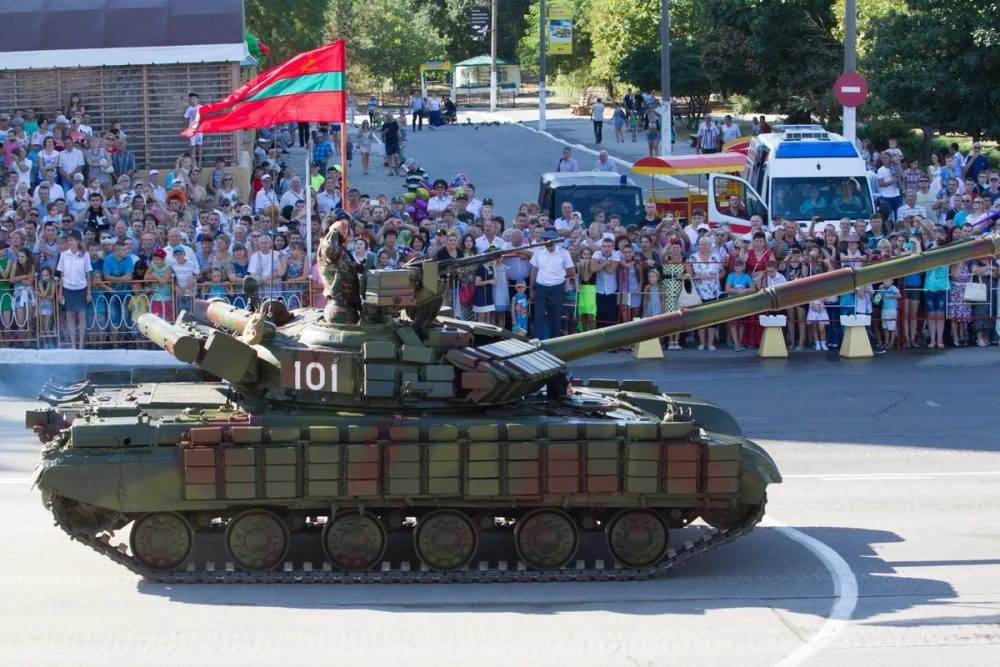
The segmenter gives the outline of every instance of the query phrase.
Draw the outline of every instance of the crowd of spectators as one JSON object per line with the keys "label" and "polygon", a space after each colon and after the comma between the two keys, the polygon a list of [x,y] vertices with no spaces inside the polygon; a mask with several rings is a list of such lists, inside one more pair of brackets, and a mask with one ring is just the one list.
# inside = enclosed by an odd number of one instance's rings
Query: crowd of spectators
{"label": "crowd of spectators", "polygon": [[[926,170],[906,162],[896,146],[865,156],[873,167],[884,215],[803,229],[793,220],[752,218],[749,237],[734,236],[725,225],[711,228],[700,210],[684,221],[657,213],[656,203],[647,201],[643,217],[632,221],[598,211],[578,212],[568,200],[554,221],[534,203],[521,203],[508,218],[464,176],[432,179],[413,158],[401,161],[407,120],[386,113],[345,128],[329,123],[258,130],[249,189],[241,191],[224,159],[202,166],[199,152],[181,154],[166,175],[153,168],[140,178],[123,128],[111,122],[106,129],[93,128],[83,102],[75,97],[70,107],[49,117],[29,108],[0,115],[4,149],[2,200],[0,204],[0,336],[4,345],[78,346],[136,341],[135,317],[148,310],[170,319],[196,297],[222,297],[241,304],[243,277],[253,274],[265,296],[283,299],[292,307],[324,305],[320,276],[312,258],[325,231],[337,218],[351,221],[353,257],[365,269],[398,267],[418,257],[454,258],[506,251],[452,275],[446,301],[457,317],[491,323],[538,337],[550,337],[669,312],[695,300],[709,303],[839,268],[916,253],[992,231],[992,224],[972,225],[1000,199],[1000,177],[985,165],[978,142],[968,159],[956,150]],[[840,314],[872,314],[872,336],[878,348],[984,344],[996,341],[996,263],[983,258],[788,310],[787,342],[792,349],[835,349],[841,340]],[[348,132],[348,151],[357,147],[402,180],[387,193],[364,193],[352,187],[341,200],[339,161],[340,131]],[[707,351],[724,344],[738,350],[759,346],[761,331],[756,316],[695,332],[690,343],[680,335],[662,341],[672,351],[688,344]],[[312,138],[311,173],[299,175],[285,157],[298,131],[299,141]],[[969,280],[987,284],[988,301],[971,303],[963,297]],[[306,189],[312,191],[311,231],[306,229]],[[896,202],[889,182],[897,182],[901,194]],[[418,113],[411,131],[420,129]]]}

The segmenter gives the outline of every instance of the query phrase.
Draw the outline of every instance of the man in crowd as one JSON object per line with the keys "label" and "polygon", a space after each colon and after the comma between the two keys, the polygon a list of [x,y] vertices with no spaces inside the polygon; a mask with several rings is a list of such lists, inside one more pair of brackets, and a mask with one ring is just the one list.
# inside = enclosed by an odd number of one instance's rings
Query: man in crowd
{"label": "man in crowd", "polygon": [[533,336],[542,340],[559,336],[562,330],[561,321],[566,281],[575,277],[574,263],[568,252],[556,242],[559,238],[559,234],[553,231],[546,231],[542,235],[546,243],[544,248],[534,253],[530,261],[531,271],[528,287],[533,297],[534,319]]}
{"label": "man in crowd", "polygon": [[599,172],[618,173],[615,164],[609,158],[608,152],[605,150],[601,150],[595,163],[594,170]]}

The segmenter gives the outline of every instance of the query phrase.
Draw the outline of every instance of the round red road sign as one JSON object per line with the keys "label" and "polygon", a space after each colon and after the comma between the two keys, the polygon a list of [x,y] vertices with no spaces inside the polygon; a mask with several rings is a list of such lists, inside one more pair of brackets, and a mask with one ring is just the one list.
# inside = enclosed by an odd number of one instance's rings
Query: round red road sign
{"label": "round red road sign", "polygon": [[861,105],[866,99],[868,91],[868,86],[866,81],[860,74],[854,73],[844,73],[836,79],[834,86],[834,94],[838,102],[847,107],[856,107]]}

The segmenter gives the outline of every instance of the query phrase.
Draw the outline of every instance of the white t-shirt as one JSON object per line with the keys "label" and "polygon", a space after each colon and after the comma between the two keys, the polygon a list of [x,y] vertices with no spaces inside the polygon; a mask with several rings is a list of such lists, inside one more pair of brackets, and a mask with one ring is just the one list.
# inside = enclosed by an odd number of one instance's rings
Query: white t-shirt
{"label": "white t-shirt", "polygon": [[59,156],[58,163],[59,169],[70,175],[75,169],[83,167],[85,161],[83,152],[77,149],[71,150],[64,150]]}
{"label": "white t-shirt", "polygon": [[740,128],[734,123],[731,125],[722,124],[722,141],[725,143],[739,138],[741,134]]}
{"label": "white t-shirt", "polygon": [[605,107],[603,104],[598,102],[599,103],[595,103],[591,106],[592,114],[592,120],[604,122],[604,113]]}
{"label": "white t-shirt", "polygon": [[900,196],[900,190],[898,182],[887,186],[881,184],[881,182],[890,181],[893,179],[893,173],[891,167],[882,166],[876,171],[877,178],[880,182],[880,191],[882,197],[887,198],[892,198]]}
{"label": "white t-shirt", "polygon": [[499,236],[495,236],[492,242],[487,240],[485,234],[476,239],[475,243],[477,252],[482,253],[486,252],[490,245],[494,245],[497,250],[506,250],[511,248],[511,245],[505,241]]}
{"label": "white t-shirt", "polygon": [[256,194],[254,205],[255,213],[259,213],[271,206],[278,206],[279,202],[279,198],[273,189],[262,189]]}
{"label": "white t-shirt", "polygon": [[184,113],[184,118],[188,121],[189,125],[194,122],[194,121],[197,116],[200,105],[196,106],[188,106]]}
{"label": "white t-shirt", "polygon": [[280,202],[280,208],[282,209],[287,206],[293,206],[300,201],[305,202],[305,191],[303,190],[297,193],[292,190],[287,190],[282,196]]}
{"label": "white t-shirt", "polygon": [[546,248],[542,248],[534,253],[530,262],[531,266],[537,269],[536,280],[537,285],[550,287],[564,284],[567,278],[567,271],[573,267],[573,262],[568,252],[563,247],[555,246],[554,250],[550,251]]}
{"label": "white t-shirt", "polygon": [[260,277],[263,281],[269,278],[280,269],[280,258],[278,253],[273,250],[266,255],[259,251],[252,254],[248,263],[248,273]]}
{"label": "white t-shirt", "polygon": [[91,270],[90,256],[85,251],[74,255],[69,249],[60,254],[56,270],[61,273],[61,279],[64,289],[79,290],[87,287],[89,274]]}
{"label": "white t-shirt", "polygon": [[194,278],[199,272],[197,260],[192,262],[188,259],[182,264],[176,261],[172,264],[172,268],[177,281],[178,286],[182,292],[188,292],[195,284]]}

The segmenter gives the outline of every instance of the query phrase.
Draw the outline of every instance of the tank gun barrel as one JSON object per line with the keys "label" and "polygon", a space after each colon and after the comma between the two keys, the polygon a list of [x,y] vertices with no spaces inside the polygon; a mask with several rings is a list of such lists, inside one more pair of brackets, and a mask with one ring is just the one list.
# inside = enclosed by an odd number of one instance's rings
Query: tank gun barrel
{"label": "tank gun barrel", "polygon": [[197,361],[203,349],[203,339],[186,329],[171,323],[151,313],[144,313],[137,318],[136,325],[139,331],[148,339],[171,354],[180,361],[190,363]]}
{"label": "tank gun barrel", "polygon": [[911,256],[874,263],[858,269],[845,268],[763,289],[751,294],[591,331],[547,340],[540,343],[543,349],[565,361],[570,361],[651,339],[721,324],[737,318],[799,305],[848,293],[859,287],[977,258],[1000,256],[1000,234],[992,234],[976,240],[963,242]]}

